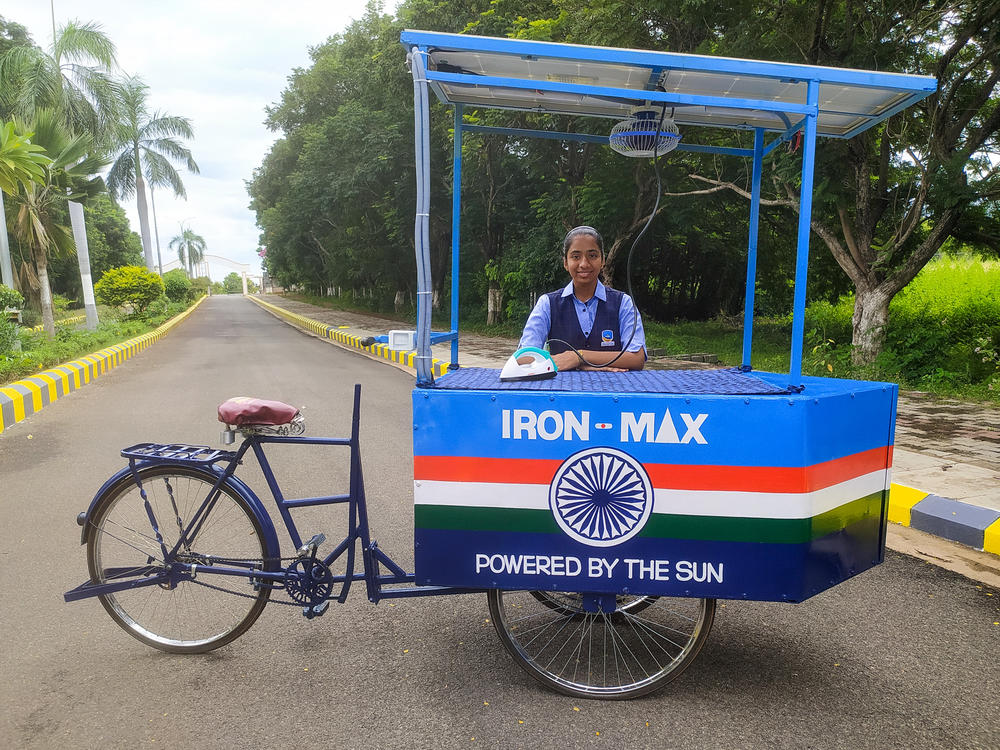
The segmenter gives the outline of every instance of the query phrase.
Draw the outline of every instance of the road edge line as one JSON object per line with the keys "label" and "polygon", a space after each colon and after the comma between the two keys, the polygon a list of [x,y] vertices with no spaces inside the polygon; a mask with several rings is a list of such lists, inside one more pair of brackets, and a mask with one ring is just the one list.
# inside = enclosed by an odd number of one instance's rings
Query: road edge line
{"label": "road edge line", "polygon": [[[414,361],[415,351],[395,351],[390,349],[387,344],[376,343],[371,345],[363,345],[361,337],[344,333],[335,327],[298,314],[264,301],[249,294],[249,299],[272,314],[290,324],[347,349],[352,349],[401,368],[415,375]],[[448,370],[449,363],[432,357],[432,373],[436,378],[444,375]]]}

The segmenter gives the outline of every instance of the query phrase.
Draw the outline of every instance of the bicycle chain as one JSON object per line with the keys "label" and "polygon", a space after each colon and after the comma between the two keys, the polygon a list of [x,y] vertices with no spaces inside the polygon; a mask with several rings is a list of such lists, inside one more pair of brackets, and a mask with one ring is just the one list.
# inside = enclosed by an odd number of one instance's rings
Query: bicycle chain
{"label": "bicycle chain", "polygon": [[[214,590],[244,598],[253,599],[257,599],[257,595],[229,589],[199,580],[194,576],[189,582]],[[271,562],[281,562],[302,559],[297,555],[295,556],[272,558],[240,558],[240,562],[260,563]],[[301,607],[301,604],[291,600],[287,601],[269,598],[267,602],[282,605]],[[285,590],[272,584],[266,584],[262,583],[258,585],[262,588],[269,588],[272,592]],[[228,562],[223,557],[212,562]]]}

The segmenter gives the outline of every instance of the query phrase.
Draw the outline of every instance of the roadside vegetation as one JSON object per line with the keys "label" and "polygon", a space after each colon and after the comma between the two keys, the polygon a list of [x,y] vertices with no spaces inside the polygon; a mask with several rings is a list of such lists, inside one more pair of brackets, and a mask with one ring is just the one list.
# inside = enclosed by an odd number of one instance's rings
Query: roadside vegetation
{"label": "roadside vegetation", "polygon": [[[149,273],[139,266],[110,270],[97,285],[99,301],[112,304],[102,304],[98,307],[100,322],[96,330],[86,330],[81,323],[60,325],[61,320],[78,317],[80,310],[70,308],[71,301],[58,295],[54,297],[55,319],[55,335],[51,338],[42,330],[37,330],[29,325],[19,326],[5,319],[0,319],[0,386],[153,330],[171,318],[185,311],[204,293],[191,284],[184,274],[184,283],[167,284],[166,293],[158,275]],[[29,313],[25,322],[30,325],[36,317]],[[106,279],[115,283],[106,285],[102,294],[102,283]],[[0,285],[0,293],[11,291]],[[146,275],[156,280],[153,284]],[[150,287],[157,291],[151,295]]]}
{"label": "roadside vegetation", "polygon": [[[166,188],[177,198],[187,197],[176,163],[192,174],[199,169],[184,141],[194,136],[189,119],[151,110],[148,87],[137,77],[118,68],[114,44],[97,23],[72,20],[58,25],[52,8],[52,39],[36,43],[17,21],[0,16],[0,191],[0,230],[10,242],[0,242],[0,280],[23,297],[17,307],[28,320],[39,319],[53,346],[33,347],[32,351],[63,350],[57,343],[73,336],[64,328],[57,332],[56,298],[70,298],[81,308],[87,300],[87,326],[101,345],[107,344],[99,326],[100,311],[90,306],[91,279],[108,278],[109,272],[143,264],[156,281],[147,278],[146,304],[154,307],[164,288],[160,276],[152,273],[156,266],[145,189]],[[136,198],[142,236],[131,231],[124,211],[115,199]],[[134,314],[141,311],[134,300],[127,305],[130,326],[138,320]],[[196,276],[193,258],[188,258],[192,277]],[[121,320],[104,321],[114,329]],[[114,300],[108,300],[116,310],[124,309]]]}

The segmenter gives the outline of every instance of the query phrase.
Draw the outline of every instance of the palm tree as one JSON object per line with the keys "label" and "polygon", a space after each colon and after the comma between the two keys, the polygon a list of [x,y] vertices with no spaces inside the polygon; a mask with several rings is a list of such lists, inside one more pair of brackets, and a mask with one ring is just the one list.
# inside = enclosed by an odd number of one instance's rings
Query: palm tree
{"label": "palm tree", "polygon": [[40,183],[44,181],[45,175],[44,168],[50,161],[41,146],[33,145],[30,140],[32,133],[16,134],[13,122],[3,124],[0,128],[0,282],[11,288],[15,288],[14,278],[10,255],[4,207],[3,194],[16,195],[22,187],[30,183]]}
{"label": "palm tree", "polygon": [[76,133],[87,133],[100,144],[115,116],[117,86],[111,74],[116,66],[114,44],[98,24],[72,21],[57,29],[53,28],[54,35],[52,47],[46,51],[32,44],[12,46],[0,59],[0,116],[6,119],[16,117],[24,121],[32,120],[37,109],[44,108],[60,112],[66,124]]}
{"label": "palm tree", "polygon": [[[29,43],[13,46],[0,57],[0,114],[29,122],[41,107],[59,112],[71,132],[89,135],[95,143],[104,144],[108,141],[110,123],[115,121],[116,93],[117,85],[111,75],[116,65],[115,45],[98,24],[70,21],[57,30],[53,9],[52,28],[53,32],[52,45],[47,51]],[[81,284],[89,329],[96,329],[98,320],[92,285],[83,209],[80,204],[71,201],[69,209],[81,277]]]}
{"label": "palm tree", "polygon": [[108,187],[115,198],[136,197],[142,241],[147,267],[152,272],[154,268],[144,174],[154,174],[173,189],[177,196],[185,195],[183,184],[172,162],[182,162],[190,172],[197,174],[199,169],[190,152],[176,137],[193,138],[193,131],[188,118],[167,115],[158,111],[149,114],[146,104],[148,88],[138,77],[130,76],[121,83],[119,95],[119,122],[113,129],[112,157],[114,161],[107,177]]}
{"label": "palm tree", "polygon": [[101,178],[93,176],[108,163],[98,155],[92,140],[87,135],[72,135],[58,114],[48,109],[37,109],[31,127],[22,128],[22,133],[34,131],[33,143],[44,148],[51,161],[44,166],[44,180],[23,183],[14,200],[16,209],[13,225],[15,237],[30,254],[30,262],[26,262],[23,271],[27,287],[36,289],[40,297],[44,330],[50,338],[54,336],[52,298],[47,269],[49,255],[58,252],[73,252],[73,239],[70,230],[61,224],[55,210],[58,203],[95,194],[104,190]]}
{"label": "palm tree", "polygon": [[187,266],[190,278],[194,278],[194,269],[196,264],[202,262],[206,245],[204,238],[182,225],[181,234],[174,237],[168,245],[172,248],[176,248],[181,266]]}

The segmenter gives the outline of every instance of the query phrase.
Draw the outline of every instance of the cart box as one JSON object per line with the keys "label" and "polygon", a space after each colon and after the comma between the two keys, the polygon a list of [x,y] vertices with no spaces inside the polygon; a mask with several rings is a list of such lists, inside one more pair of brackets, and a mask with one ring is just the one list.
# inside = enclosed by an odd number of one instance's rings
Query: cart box
{"label": "cart box", "polygon": [[[459,371],[413,393],[414,427],[415,566],[417,583],[478,588],[537,589],[786,601],[801,601],[883,561],[897,386],[891,384],[804,377],[801,393],[786,391],[788,375],[738,373],[760,382],[763,393],[728,394],[697,392],[715,388],[709,374],[686,373],[703,387],[684,386],[686,393],[648,392],[665,373],[561,373],[553,380],[501,386],[494,371]],[[563,390],[572,374],[574,390]],[[647,392],[628,392],[640,384]]]}

